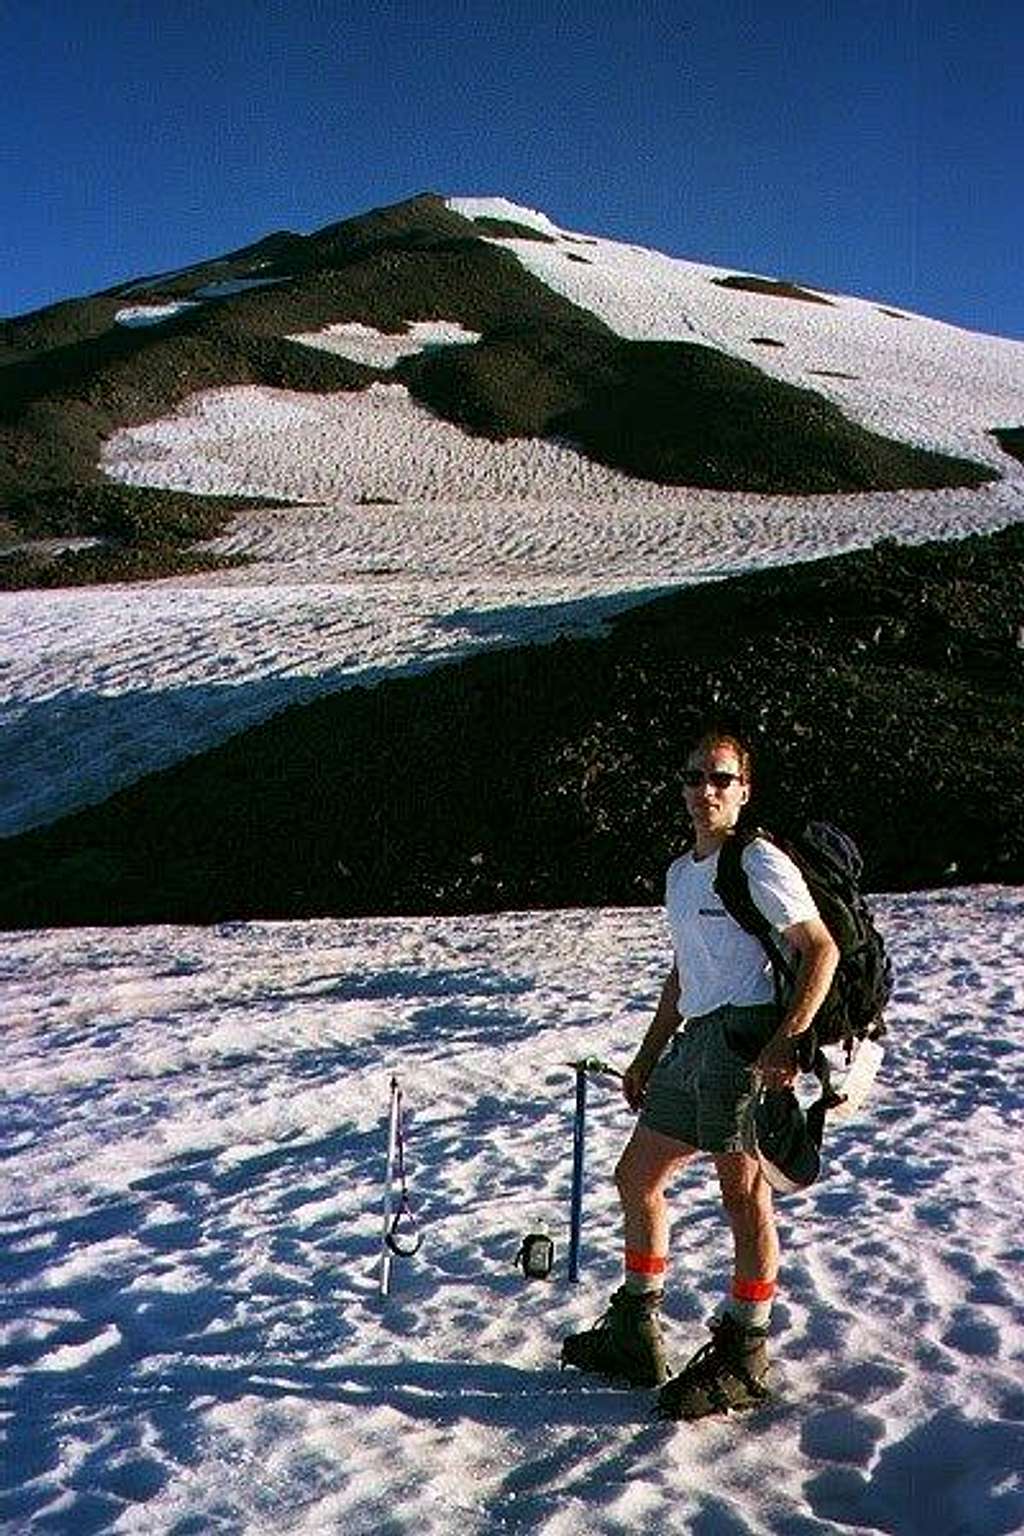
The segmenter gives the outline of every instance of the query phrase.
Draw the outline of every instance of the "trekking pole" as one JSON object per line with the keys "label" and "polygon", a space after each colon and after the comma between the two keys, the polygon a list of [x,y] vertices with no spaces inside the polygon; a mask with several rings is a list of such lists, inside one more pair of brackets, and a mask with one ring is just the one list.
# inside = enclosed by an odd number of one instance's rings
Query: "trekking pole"
{"label": "trekking pole", "polygon": [[619,1070],[595,1057],[589,1057],[567,1064],[574,1068],[576,1080],[574,1123],[572,1180],[570,1207],[570,1234],[568,1268],[568,1280],[577,1283],[579,1276],[579,1259],[582,1217],[585,1140],[585,1122],[587,1098],[587,1082],[589,1073],[612,1075],[621,1079],[623,1074]]}
{"label": "trekking pole", "polygon": [[572,1180],[570,1210],[570,1235],[568,1269],[569,1282],[577,1283],[579,1276],[579,1256],[582,1216],[585,1131],[585,1119],[587,1096],[587,1073],[585,1064],[579,1063],[575,1065],[576,1087],[574,1126]]}
{"label": "trekking pole", "polygon": [[379,1293],[383,1298],[389,1295],[392,1261],[392,1250],[388,1240],[392,1225],[392,1206],[393,1172],[398,1139],[398,1130],[400,1103],[400,1090],[397,1078],[392,1076],[390,1086],[390,1104],[387,1158],[385,1174],[385,1186],[379,1284]]}
{"label": "trekking pole", "polygon": [[[410,1204],[405,1161],[405,1141],[402,1107],[402,1091],[396,1076],[391,1079],[391,1094],[380,1278],[380,1294],[385,1297],[389,1292],[392,1256],[411,1257],[420,1249],[422,1237]],[[396,1179],[398,1183],[398,1200],[393,1199]]]}

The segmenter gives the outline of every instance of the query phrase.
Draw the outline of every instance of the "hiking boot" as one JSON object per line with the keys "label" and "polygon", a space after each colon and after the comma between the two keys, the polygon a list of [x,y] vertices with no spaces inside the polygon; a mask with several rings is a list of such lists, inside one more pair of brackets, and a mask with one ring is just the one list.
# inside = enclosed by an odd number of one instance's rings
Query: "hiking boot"
{"label": "hiking boot", "polygon": [[711,1322],[712,1340],[697,1351],[681,1372],[664,1386],[659,1394],[657,1411],[660,1419],[693,1420],[712,1414],[752,1408],[771,1396],[764,1382],[769,1367],[766,1328],[743,1327],[729,1312]]}
{"label": "hiking boot", "polygon": [[562,1344],[561,1363],[608,1377],[625,1378],[634,1386],[647,1387],[661,1386],[669,1376],[658,1312],[664,1293],[634,1293],[622,1287],[612,1296],[607,1311],[591,1329],[566,1337]]}

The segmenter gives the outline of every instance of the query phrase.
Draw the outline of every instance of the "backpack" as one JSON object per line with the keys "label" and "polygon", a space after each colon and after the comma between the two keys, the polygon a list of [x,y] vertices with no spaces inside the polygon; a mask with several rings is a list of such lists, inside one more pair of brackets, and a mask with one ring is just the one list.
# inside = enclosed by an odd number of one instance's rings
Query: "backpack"
{"label": "backpack", "polygon": [[759,828],[743,829],[722,844],[714,888],[734,921],[761,941],[771,961],[777,998],[781,1004],[793,980],[792,966],[778,944],[774,931],[753,900],[741,861],[743,848],[757,836],[771,842],[789,856],[802,873],[822,919],[839,949],[839,959],[833,981],[809,1031],[799,1038],[800,1066],[817,1074],[822,1084],[823,1111],[840,1101],[831,1088],[829,1067],[820,1047],[842,1044],[849,1064],[856,1040],[881,1037],[885,1033],[884,1010],[893,989],[891,962],[859,884],[864,859],[850,836],[829,822],[812,821],[793,837],[782,837]]}

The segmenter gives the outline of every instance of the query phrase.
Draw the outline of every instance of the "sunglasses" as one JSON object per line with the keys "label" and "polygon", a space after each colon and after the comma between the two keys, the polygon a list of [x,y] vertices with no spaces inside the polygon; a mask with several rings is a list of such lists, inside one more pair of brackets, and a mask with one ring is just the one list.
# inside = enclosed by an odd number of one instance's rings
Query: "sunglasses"
{"label": "sunglasses", "polygon": [[707,783],[716,790],[726,790],[733,782],[741,782],[742,775],[734,772],[723,770],[715,770],[707,771],[700,769],[687,769],[682,772],[682,783],[687,788],[698,788]]}

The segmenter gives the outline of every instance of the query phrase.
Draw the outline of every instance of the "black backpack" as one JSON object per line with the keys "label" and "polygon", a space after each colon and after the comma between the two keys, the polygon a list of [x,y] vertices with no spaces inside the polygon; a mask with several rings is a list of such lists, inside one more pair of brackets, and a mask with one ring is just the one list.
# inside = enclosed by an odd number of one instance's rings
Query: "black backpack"
{"label": "black backpack", "polygon": [[778,1001],[782,1003],[793,978],[792,968],[778,944],[773,929],[753,901],[741,862],[743,848],[757,836],[769,841],[786,853],[802,872],[821,917],[839,949],[839,960],[831,987],[810,1028],[799,1040],[801,1067],[815,1071],[822,1082],[824,1101],[839,1102],[832,1093],[827,1062],[820,1047],[842,1043],[849,1062],[857,1039],[881,1037],[885,1032],[884,1010],[892,991],[892,965],[859,884],[864,862],[854,840],[830,822],[809,822],[798,835],[786,838],[758,828],[742,829],[724,843],[719,855],[715,889],[732,918],[761,942],[771,961]]}

